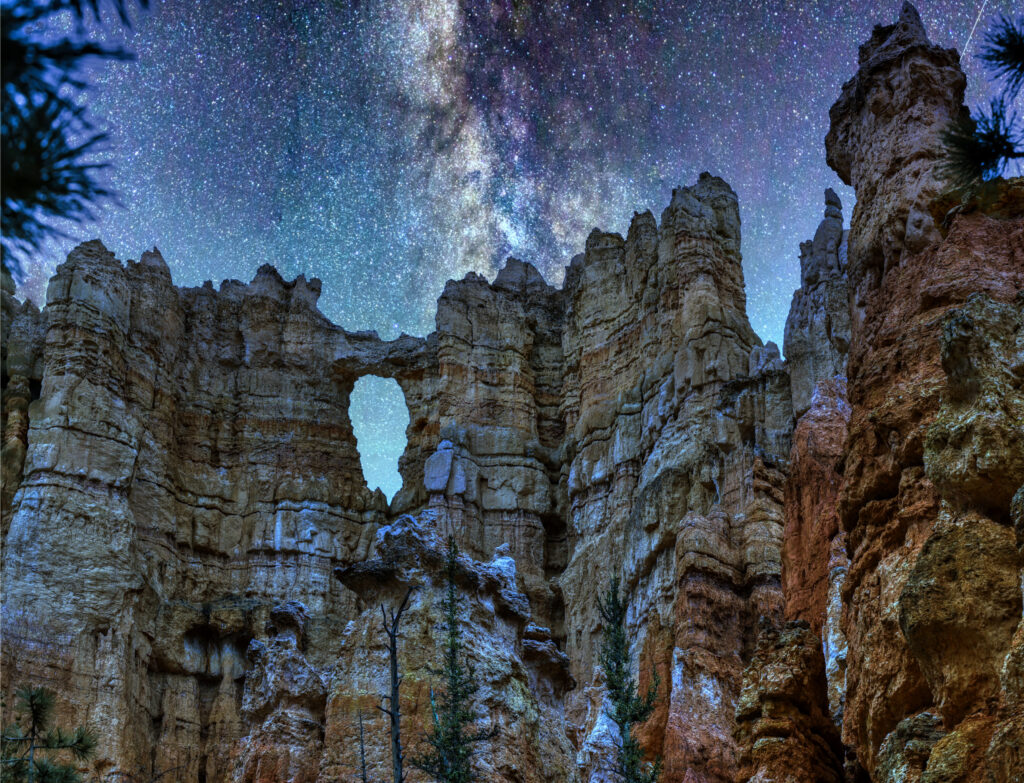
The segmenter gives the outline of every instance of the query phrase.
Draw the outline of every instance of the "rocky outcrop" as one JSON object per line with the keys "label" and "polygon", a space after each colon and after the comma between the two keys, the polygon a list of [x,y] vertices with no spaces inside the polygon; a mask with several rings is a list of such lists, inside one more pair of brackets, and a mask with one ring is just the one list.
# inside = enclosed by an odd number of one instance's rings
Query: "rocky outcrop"
{"label": "rocky outcrop", "polygon": [[[882,774],[880,751],[904,720],[925,711],[941,713],[941,704],[956,705],[945,719],[948,727],[974,706],[966,680],[992,683],[994,650],[1004,644],[1014,599],[988,596],[986,614],[1001,617],[975,673],[967,673],[956,660],[971,631],[944,611],[927,620],[940,594],[967,601],[989,588],[1004,596],[1009,539],[948,504],[925,455],[929,431],[938,416],[947,384],[941,342],[943,317],[978,292],[1000,302],[1011,303],[1024,283],[1024,225],[1019,216],[992,217],[978,212],[957,216],[944,236],[936,227],[928,205],[941,188],[936,165],[942,153],[938,135],[947,120],[960,114],[964,80],[955,52],[930,45],[915,10],[906,4],[896,25],[877,28],[860,52],[860,68],[830,112],[831,126],[826,142],[829,163],[858,193],[848,241],[848,265],[852,294],[848,392],[851,409],[838,510],[850,560],[842,591],[843,623],[848,643],[846,700],[842,734],[858,766],[878,780]],[[989,570],[959,572],[955,565],[978,547],[996,557]],[[963,433],[959,441],[967,464],[976,462]],[[994,691],[983,687],[978,696],[982,702]],[[935,645],[949,645],[948,658]]]}
{"label": "rocky outcrop", "polygon": [[601,628],[595,599],[614,572],[620,572],[630,596],[629,630],[640,662],[642,687],[653,669],[660,677],[659,708],[640,734],[646,747],[664,755],[666,779],[731,780],[735,766],[735,745],[727,728],[740,687],[744,653],[753,646],[758,615],[781,615],[779,572],[782,492],[791,421],[788,379],[774,346],[762,347],[747,322],[739,254],[739,218],[735,194],[722,180],[704,174],[694,187],[677,189],[658,226],[651,214],[635,215],[626,238],[594,232],[583,256],[575,258],[566,276],[567,305],[563,407],[566,431],[566,473],[569,561],[558,582],[565,601],[566,648],[579,689],[569,696],[569,716],[585,728],[580,762],[588,773],[597,768],[608,730],[595,671]]}
{"label": "rocky outcrop", "polygon": [[841,783],[843,776],[842,754],[838,731],[827,711],[825,665],[819,638],[805,620],[788,622],[783,629],[769,627],[761,630],[754,656],[744,672],[743,685],[736,709],[736,734],[742,750],[736,781],[775,781],[779,783]]}
{"label": "rocky outcrop", "polygon": [[956,50],[937,47],[930,42],[917,10],[905,1],[896,24],[875,27],[870,39],[860,47],[858,72],[842,87],[841,96],[830,110],[830,126],[825,142],[827,163],[847,185],[854,186],[857,198],[848,245],[849,275],[855,298],[852,314],[855,326],[864,316],[863,309],[887,272],[897,266],[905,255],[919,253],[940,238],[929,206],[943,190],[937,166],[942,154],[939,136],[950,120],[962,116],[965,81]]}
{"label": "rocky outcrop", "polygon": [[1021,675],[1019,630],[1022,614],[1022,558],[1013,526],[1013,497],[1024,484],[1024,464],[1021,460],[1024,425],[1024,291],[1013,302],[999,303],[984,294],[972,294],[962,307],[948,312],[941,322],[940,359],[947,377],[942,402],[925,438],[925,470],[942,499],[937,522],[915,561],[899,599],[899,621],[908,645],[927,682],[936,709],[949,733],[935,745],[921,780],[968,781],[983,773],[991,781],[1010,781],[1019,772],[1021,729],[1018,681]]}
{"label": "rocky outcrop", "polygon": [[782,580],[787,618],[804,620],[824,641],[829,709],[836,725],[841,725],[845,693],[846,639],[841,627],[842,609],[841,593],[848,566],[845,536],[839,526],[838,503],[850,410],[847,395],[846,363],[850,337],[849,290],[845,256],[846,242],[839,199],[831,189],[825,193],[826,213],[812,241],[801,243],[801,288],[795,292],[786,325],[785,347],[791,379],[794,414],[797,418],[785,487]]}
{"label": "rocky outcrop", "polygon": [[801,287],[794,294],[785,328],[784,351],[790,371],[794,412],[798,419],[810,408],[815,387],[819,380],[845,376],[850,336],[849,288],[846,270],[846,234],[843,229],[841,201],[830,188],[825,194],[825,215],[812,240],[800,244]]}
{"label": "rocky outcrop", "polygon": [[16,299],[14,282],[7,270],[3,268],[0,291],[0,362],[3,376],[2,397],[0,401],[0,425],[3,437],[0,455],[0,532],[5,538],[10,522],[12,501],[20,483],[28,444],[28,405],[40,394],[42,371],[40,359],[45,332],[45,318],[31,301],[21,303]]}
{"label": "rocky outcrop", "polygon": [[[320,771],[321,779],[357,780],[358,758],[354,744],[358,712],[362,708],[367,732],[374,737],[386,736],[385,717],[376,710],[376,694],[388,691],[386,638],[381,629],[381,606],[398,607],[408,587],[414,588],[400,626],[400,656],[402,663],[402,730],[410,756],[422,746],[422,734],[429,724],[428,704],[444,639],[443,628],[445,515],[428,509],[416,517],[404,516],[378,531],[373,559],[338,570],[338,578],[358,596],[358,611],[340,640],[343,649],[359,652],[340,656],[334,668]],[[531,623],[530,600],[521,590],[522,577],[506,543],[484,563],[463,555],[458,560],[457,584],[463,609],[464,651],[481,687],[474,700],[479,727],[496,727],[499,736],[476,747],[477,771],[482,780],[577,781],[574,752],[565,728],[563,695],[572,685],[564,655],[558,651],[547,630]],[[390,752],[386,744],[376,740],[367,744],[367,766],[371,779],[384,780],[390,777]],[[413,769],[409,780],[426,780]]]}
{"label": "rocky outcrop", "polygon": [[[79,246],[56,272],[42,313],[5,295],[5,311],[15,312],[5,355],[8,441],[24,448],[24,466],[12,462],[10,524],[4,547],[4,688],[29,680],[54,683],[68,719],[101,727],[101,767],[147,774],[175,768],[184,780],[352,779],[354,718],[363,708],[372,765],[383,765],[386,750],[374,706],[384,665],[376,612],[411,584],[418,584],[405,629],[409,737],[424,724],[437,604],[439,542],[453,534],[466,557],[469,642],[482,682],[481,710],[503,729],[480,769],[487,779],[570,780],[598,769],[594,748],[603,747],[602,684],[595,658],[600,635],[595,596],[614,571],[624,576],[640,679],[661,673],[662,707],[642,730],[646,747],[665,755],[669,774],[730,781],[735,763],[731,718],[758,616],[781,616],[780,557],[783,488],[792,421],[789,379],[775,346],[762,346],[746,320],[736,196],[722,180],[704,174],[695,186],[677,190],[659,225],[650,214],[637,216],[627,238],[594,232],[560,290],[548,286],[532,266],[511,259],[492,284],[475,274],[448,284],[438,304],[437,331],[425,339],[345,332],[318,312],[319,281],[284,281],[268,266],[251,282],[177,290],[156,250],[125,266],[96,241]],[[397,379],[409,406],[408,446],[399,462],[404,485],[391,504],[364,484],[347,409],[354,382],[368,373]],[[41,381],[30,405],[22,387]]]}

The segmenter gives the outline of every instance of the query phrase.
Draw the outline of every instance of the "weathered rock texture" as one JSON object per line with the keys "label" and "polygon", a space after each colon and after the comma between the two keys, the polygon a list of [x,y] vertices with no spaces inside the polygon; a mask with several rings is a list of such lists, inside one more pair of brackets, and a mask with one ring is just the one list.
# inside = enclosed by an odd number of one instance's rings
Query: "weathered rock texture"
{"label": "weathered rock texture", "polygon": [[814,390],[818,380],[845,376],[850,337],[849,288],[846,266],[846,234],[843,229],[841,201],[830,188],[825,194],[825,215],[812,240],[800,244],[801,287],[794,294],[785,329],[784,350],[790,370],[794,413],[799,418],[811,407]]}
{"label": "weathered rock texture", "polygon": [[801,243],[801,289],[795,291],[785,331],[786,354],[790,368],[794,414],[797,418],[789,461],[790,467],[785,487],[782,578],[787,618],[807,621],[814,632],[823,636],[830,710],[836,725],[841,723],[845,692],[846,639],[841,628],[842,607],[841,591],[848,565],[845,536],[839,528],[838,501],[850,408],[847,399],[846,363],[850,337],[849,294],[841,204],[832,190],[825,193],[825,215],[812,241]]}
{"label": "weathered rock texture", "polygon": [[759,635],[756,651],[744,674],[742,691],[736,708],[737,738],[743,749],[736,781],[774,781],[781,783],[841,783],[843,776],[842,754],[838,730],[827,711],[825,664],[818,635],[811,631],[806,620],[788,622],[782,630],[769,627]]}
{"label": "weathered rock texture", "polygon": [[593,232],[583,256],[573,260],[566,278],[567,309],[563,403],[569,558],[557,582],[565,601],[566,648],[579,689],[569,695],[569,716],[583,727],[581,762],[585,771],[597,770],[609,730],[594,671],[601,630],[596,600],[602,586],[620,568],[631,598],[629,629],[639,655],[642,688],[654,670],[660,677],[659,708],[640,733],[647,748],[664,755],[666,779],[719,781],[732,779],[736,750],[729,728],[745,658],[753,647],[758,616],[781,617],[780,556],[783,487],[792,415],[788,380],[774,345],[762,347],[747,322],[739,252],[739,218],[736,196],[722,180],[704,174],[694,187],[677,189],[658,226],[650,213],[635,216],[626,238]]}
{"label": "weathered rock texture", "polygon": [[[931,45],[913,8],[905,4],[896,25],[877,28],[860,53],[860,69],[831,110],[831,126],[826,142],[829,163],[858,193],[847,246],[852,318],[848,369],[850,417],[838,511],[851,562],[842,588],[843,624],[849,645],[843,735],[857,766],[874,779],[884,779],[907,719],[926,711],[940,715],[947,730],[963,724],[960,740],[942,740],[946,748],[982,741],[992,730],[961,722],[967,715],[994,716],[1001,690],[997,675],[1020,613],[1020,598],[1009,589],[1020,577],[1009,528],[1009,499],[1019,484],[1014,411],[1020,383],[1018,360],[1005,360],[1017,338],[1010,314],[983,316],[976,303],[959,320],[949,312],[981,293],[1009,308],[1024,285],[1024,223],[1019,212],[990,216],[977,212],[956,217],[944,236],[931,218],[930,204],[941,187],[936,165],[941,155],[939,134],[945,122],[961,113],[964,80],[956,52]],[[965,359],[964,340],[986,348],[984,355]],[[990,322],[997,333],[1014,335],[981,337]],[[967,393],[981,373],[983,391]],[[972,337],[971,318],[979,319]]]}
{"label": "weathered rock texture", "polygon": [[[175,767],[180,780],[354,780],[355,715],[366,712],[370,764],[381,774],[387,750],[375,704],[385,667],[377,610],[417,584],[403,632],[407,737],[414,746],[427,715],[429,671],[436,644],[440,543],[452,533],[466,556],[468,648],[482,680],[479,710],[503,731],[480,758],[484,779],[536,781],[600,774],[608,738],[595,652],[601,635],[594,597],[615,571],[625,576],[640,678],[661,673],[662,707],[643,729],[646,747],[665,754],[669,774],[700,780],[732,780],[735,764],[731,717],[759,615],[781,617],[780,558],[783,489],[792,415],[788,377],[775,346],[763,347],[745,317],[737,197],[722,180],[704,174],[695,186],[677,190],[659,225],[650,214],[636,216],[627,239],[595,231],[560,291],[547,285],[533,267],[511,259],[492,284],[475,275],[448,284],[439,302],[435,334],[384,342],[372,333],[349,333],[330,324],[316,309],[319,281],[284,281],[267,266],[250,282],[177,290],[156,250],[124,266],[97,241],[79,246],[55,274],[42,312],[5,294],[5,413],[4,688],[35,680],[54,685],[67,718],[100,728],[98,769],[150,774]],[[352,384],[365,373],[396,378],[411,410],[407,448],[399,463],[404,485],[390,506],[364,483],[347,410]]]}
{"label": "weathered rock texture", "polygon": [[[123,265],[97,241],[80,245],[56,271],[42,311],[3,288],[2,690],[39,682],[58,691],[61,722],[91,724],[101,737],[92,773],[133,773],[140,780],[173,768],[179,781],[356,781],[358,714],[363,713],[371,774],[387,778],[388,746],[377,695],[386,688],[386,654],[378,614],[414,587],[400,642],[405,737],[411,755],[428,720],[431,668],[440,643],[441,551],[449,534],[458,541],[467,653],[480,678],[477,718],[501,733],[479,750],[478,771],[486,781],[612,781],[606,762],[616,746],[597,658],[602,631],[596,600],[614,573],[623,577],[635,670],[641,689],[658,676],[658,708],[637,733],[648,753],[665,757],[665,781],[812,780],[846,780],[1011,781],[1024,765],[1024,628],[1021,624],[1024,486],[1024,228],[1017,182],[999,186],[994,213],[976,204],[946,224],[936,167],[942,125],[962,112],[963,79],[955,52],[930,45],[915,10],[905,5],[897,25],[876,28],[831,114],[827,159],[858,196],[848,235],[832,192],[815,238],[801,246],[801,281],[786,328],[787,364],[752,332],[745,311],[738,200],[724,180],[708,175],[675,192],[663,216],[635,215],[626,237],[594,231],[556,290],[532,266],[512,259],[492,283],[474,274],[446,285],[432,335],[392,340],[336,328],[316,308],[321,284],[261,268],[252,282],[178,289],[156,250]],[[347,409],[354,382],[367,373],[396,379],[409,407],[408,445],[398,464],[404,485],[390,504],[364,482]]]}

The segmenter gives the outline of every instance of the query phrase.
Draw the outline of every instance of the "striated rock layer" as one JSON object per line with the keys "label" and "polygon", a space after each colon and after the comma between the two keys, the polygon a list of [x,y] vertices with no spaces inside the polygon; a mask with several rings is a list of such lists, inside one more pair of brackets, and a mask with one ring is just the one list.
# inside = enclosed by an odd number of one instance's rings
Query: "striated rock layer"
{"label": "striated rock layer", "polygon": [[[47,683],[59,693],[62,718],[95,726],[101,737],[95,771],[151,775],[173,768],[179,780],[354,780],[357,714],[363,710],[369,765],[382,776],[388,751],[380,715],[374,709],[386,669],[377,613],[416,585],[401,643],[407,740],[414,749],[426,724],[440,601],[440,549],[453,534],[465,555],[467,648],[481,678],[479,713],[502,731],[481,756],[480,772],[487,780],[570,780],[600,775],[611,740],[596,657],[601,632],[594,598],[616,571],[625,578],[637,670],[644,683],[656,671],[662,680],[660,710],[642,730],[646,748],[665,754],[668,773],[698,780],[731,780],[735,767],[731,717],[759,615],[781,617],[780,558],[783,489],[792,418],[789,377],[774,346],[763,347],[746,320],[736,194],[720,179],[704,174],[695,186],[677,190],[659,225],[650,214],[636,216],[627,238],[594,232],[560,290],[548,286],[532,266],[511,259],[492,284],[475,274],[448,285],[439,301],[435,334],[383,342],[373,333],[349,333],[329,323],[316,309],[320,281],[284,281],[268,266],[251,282],[178,290],[157,251],[122,265],[98,241],[80,245],[56,271],[42,312],[5,294],[3,683],[8,692],[24,682]],[[408,446],[399,462],[404,485],[391,504],[365,486],[346,408],[354,382],[368,373],[397,379],[409,406]]]}
{"label": "striated rock layer", "polygon": [[[847,246],[852,318],[848,368],[850,417],[838,511],[850,561],[842,588],[843,628],[848,644],[843,738],[853,756],[852,767],[878,780],[886,779],[908,737],[932,735],[934,721],[916,721],[915,714],[937,714],[952,733],[925,752],[932,739],[916,746],[928,780],[1011,779],[990,765],[983,774],[975,764],[992,734],[1002,704],[1014,702],[999,678],[1020,613],[1020,569],[1010,529],[1010,497],[1024,481],[1019,464],[1020,419],[1015,411],[1020,392],[1019,292],[1024,286],[1024,222],[1020,208],[989,216],[978,212],[958,215],[944,235],[931,216],[930,205],[939,193],[940,131],[948,119],[961,115],[964,79],[956,52],[931,45],[915,10],[906,3],[895,26],[878,27],[860,52],[860,68],[830,112],[831,126],[826,142],[829,163],[858,193]],[[1013,746],[1008,734],[1003,734],[1002,757]]]}
{"label": "striated rock layer", "polygon": [[[598,659],[602,628],[596,600],[614,574],[623,577],[634,674],[643,690],[657,677],[657,709],[636,733],[647,753],[664,757],[664,781],[1012,781],[1024,766],[1024,632],[1021,589],[1024,552],[1024,227],[1019,182],[991,185],[998,197],[960,209],[948,225],[938,166],[943,124],[962,113],[964,79],[955,52],[931,45],[914,8],[905,5],[896,24],[875,29],[830,115],[827,160],[858,195],[847,233],[837,196],[826,191],[824,219],[812,240],[801,245],[801,281],[786,326],[786,361],[753,333],[746,317],[737,195],[711,174],[675,192],[663,215],[635,214],[626,237],[594,231],[556,290],[528,264],[511,259],[492,283],[475,274],[445,286],[432,335],[383,341],[373,332],[345,332],[319,314],[320,281],[285,281],[268,265],[250,282],[179,289],[156,250],[123,265],[96,240],[75,248],[50,282],[45,309],[17,301],[7,278],[2,291],[2,693],[32,682],[57,690],[61,723],[91,725],[101,740],[89,773],[149,779],[171,769],[179,781],[357,781],[361,714],[370,779],[387,779],[390,751],[378,695],[389,687],[381,613],[413,589],[401,629],[402,711],[407,753],[421,746],[440,641],[443,542],[457,539],[465,648],[481,683],[473,707],[480,724],[500,730],[479,749],[476,770],[484,781],[613,781],[607,762],[617,746]],[[347,406],[355,381],[368,373],[397,380],[410,413],[400,490],[390,504],[364,482]]]}

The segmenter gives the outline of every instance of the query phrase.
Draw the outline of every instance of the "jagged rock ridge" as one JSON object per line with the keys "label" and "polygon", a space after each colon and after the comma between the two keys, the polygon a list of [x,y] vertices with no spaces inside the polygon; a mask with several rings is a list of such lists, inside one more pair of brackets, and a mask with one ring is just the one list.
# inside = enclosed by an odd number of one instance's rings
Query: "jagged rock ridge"
{"label": "jagged rock ridge", "polygon": [[[998,215],[963,210],[948,227],[936,221],[938,132],[962,110],[963,78],[954,52],[931,46],[914,8],[905,6],[896,25],[876,28],[831,115],[827,160],[858,193],[851,226],[844,233],[839,200],[830,190],[816,237],[801,246],[801,281],[786,326],[786,362],[752,332],[746,316],[736,195],[710,174],[675,192],[663,215],[635,214],[626,237],[594,231],[556,290],[529,265],[512,259],[492,283],[474,274],[445,286],[432,335],[388,340],[335,327],[316,310],[320,281],[285,281],[269,266],[250,282],[179,290],[156,250],[124,265],[95,241],[76,248],[52,279],[43,311],[3,291],[3,690],[38,681],[58,690],[63,723],[88,723],[99,729],[101,753],[92,770],[149,776],[173,768],[180,781],[357,780],[357,713],[363,712],[371,775],[387,779],[389,751],[376,696],[386,688],[380,604],[394,604],[414,585],[402,636],[404,734],[413,746],[427,716],[443,579],[439,569],[446,535],[458,539],[468,654],[480,675],[479,718],[501,730],[481,751],[478,772],[489,781],[603,781],[615,742],[596,660],[601,628],[595,599],[614,572],[623,577],[640,688],[659,675],[658,708],[637,733],[647,750],[665,757],[665,780],[967,780],[978,769],[992,781],[1012,781],[1021,767],[1024,693],[1020,583],[1024,521],[1022,445],[1024,222],[1009,184]],[[391,504],[365,486],[348,417],[348,395],[366,373],[397,379],[410,411],[400,491]]]}

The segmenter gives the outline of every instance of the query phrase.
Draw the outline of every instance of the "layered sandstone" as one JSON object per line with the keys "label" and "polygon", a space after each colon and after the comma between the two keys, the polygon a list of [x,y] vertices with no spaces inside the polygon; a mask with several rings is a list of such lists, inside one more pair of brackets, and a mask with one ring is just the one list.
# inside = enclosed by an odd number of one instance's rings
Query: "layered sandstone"
{"label": "layered sandstone", "polygon": [[[826,141],[829,163],[858,193],[847,245],[852,317],[848,371],[851,412],[838,511],[851,562],[842,591],[844,627],[849,646],[843,736],[856,758],[854,765],[880,780],[894,740],[916,713],[948,711],[944,718],[947,729],[993,695],[994,660],[1006,646],[1014,598],[1006,593],[1012,557],[1008,538],[976,514],[1008,520],[1008,490],[1002,489],[973,507],[949,508],[936,472],[957,467],[927,469],[926,444],[948,388],[942,344],[944,316],[978,292],[1004,303],[1012,302],[1024,283],[1024,226],[1019,215],[964,214],[954,219],[945,236],[934,223],[929,205],[942,188],[937,164],[941,156],[940,132],[946,121],[961,114],[964,79],[955,52],[930,45],[915,9],[905,4],[897,24],[878,28],[860,51],[860,68],[830,112],[832,124]],[[962,429],[951,447],[970,465],[1002,460],[986,448],[984,458],[971,449],[992,434],[975,418],[970,425],[982,428],[973,444]],[[1001,617],[985,636],[984,655],[966,665],[976,622]],[[955,564],[965,551],[988,553],[995,560],[961,572]],[[958,599],[987,607],[977,620],[950,617]],[[963,495],[967,474],[962,472],[953,494]],[[1005,432],[993,447],[1012,444]],[[975,699],[966,695],[984,682]],[[954,603],[941,608],[943,594]]]}
{"label": "layered sandstone", "polygon": [[741,683],[742,661],[753,644],[759,615],[781,615],[779,576],[782,495],[791,419],[788,379],[774,346],[762,347],[747,322],[739,252],[739,216],[735,194],[722,180],[704,174],[695,186],[676,190],[658,225],[649,213],[635,216],[626,238],[594,232],[583,255],[574,260],[566,277],[567,311],[563,397],[569,561],[558,583],[565,600],[566,648],[579,689],[569,696],[569,715],[585,728],[580,763],[593,774],[610,743],[595,660],[601,634],[596,597],[613,573],[620,572],[630,597],[629,631],[639,655],[642,688],[654,670],[660,677],[659,708],[640,734],[647,748],[664,756],[666,778],[715,781],[732,779],[736,750],[728,726]]}
{"label": "layered sandstone", "polygon": [[825,213],[813,240],[800,244],[801,288],[795,291],[786,325],[785,344],[796,422],[785,490],[782,578],[787,618],[804,620],[823,639],[828,687],[828,701],[834,722],[840,726],[845,696],[846,639],[841,627],[842,609],[841,591],[848,566],[846,540],[839,523],[838,503],[850,410],[847,398],[846,366],[850,335],[850,294],[846,261],[846,234],[842,226],[841,202],[832,190],[825,193]]}
{"label": "layered sandstone", "polygon": [[[595,231],[560,291],[547,285],[532,266],[511,259],[492,283],[474,274],[448,284],[439,302],[436,333],[384,342],[373,333],[347,333],[317,311],[319,280],[285,282],[268,266],[251,282],[176,289],[158,251],[122,265],[97,241],[76,248],[51,282],[43,312],[5,295],[5,344],[5,499],[4,685],[46,681],[60,693],[62,716],[100,727],[98,768],[148,775],[173,768],[182,780],[352,779],[356,769],[351,743],[359,708],[367,713],[368,757],[380,773],[387,750],[374,704],[385,668],[377,611],[416,584],[402,642],[408,736],[414,744],[427,715],[427,687],[438,618],[439,542],[453,534],[465,556],[468,647],[481,677],[481,718],[500,724],[502,740],[481,756],[481,773],[490,780],[573,779],[599,769],[594,749],[608,746],[595,653],[600,634],[594,597],[614,572],[624,576],[641,679],[661,673],[664,707],[644,729],[645,744],[665,754],[670,773],[729,781],[736,762],[730,720],[758,615],[781,616],[779,574],[783,487],[792,416],[788,377],[775,346],[763,347],[746,320],[736,196],[723,181],[705,174],[695,186],[677,190],[659,225],[650,214],[636,217],[627,239]],[[404,485],[391,504],[364,484],[347,409],[354,382],[366,373],[397,379],[409,406],[408,446],[399,462]]]}

